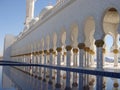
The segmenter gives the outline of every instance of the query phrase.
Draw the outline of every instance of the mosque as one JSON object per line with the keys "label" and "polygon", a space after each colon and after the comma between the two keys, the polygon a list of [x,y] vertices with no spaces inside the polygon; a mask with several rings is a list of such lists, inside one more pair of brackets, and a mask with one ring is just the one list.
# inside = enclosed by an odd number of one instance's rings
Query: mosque
{"label": "mosque", "polygon": [[[24,29],[17,36],[11,35],[6,35],[4,43],[4,59],[14,61],[27,63],[32,64],[38,64],[60,66],[83,68],[94,68],[98,70],[102,70],[106,68],[110,68],[115,69],[119,68],[118,58],[119,54],[119,50],[118,39],[120,31],[120,0],[57,0],[55,6],[49,5],[44,8],[43,8],[38,17],[34,17],[34,5],[36,1],[37,0],[26,0],[26,19],[24,25]],[[71,81],[70,81],[72,78],[72,86],[77,87],[78,87],[78,74],[76,73],[71,74],[70,72],[61,72],[60,70],[56,71],[51,69],[37,67],[15,67],[28,73],[32,76],[37,77],[46,82],[47,80],[49,84],[53,84],[53,79],[55,79],[55,83],[54,83],[56,88],[62,88],[60,87],[64,84],[60,83],[62,82],[59,77],[60,77],[66,80],[65,89],[66,90],[71,90]],[[111,52],[113,55],[114,59],[113,63],[109,65],[109,63],[105,62],[105,58],[106,48],[105,38],[107,35],[111,35],[113,39],[113,44],[111,48]],[[82,79],[85,77],[88,81],[91,86],[90,88],[94,87],[93,83],[94,83],[95,79],[90,79],[87,75],[80,79]],[[116,88],[119,87],[119,83],[115,78],[113,86]],[[97,82],[103,81],[102,82],[103,88],[105,87],[105,82],[104,78],[100,78]],[[105,89],[98,88],[95,90],[105,90]],[[46,79],[46,77],[49,77],[49,80]],[[79,88],[79,90],[83,90],[81,89]]]}

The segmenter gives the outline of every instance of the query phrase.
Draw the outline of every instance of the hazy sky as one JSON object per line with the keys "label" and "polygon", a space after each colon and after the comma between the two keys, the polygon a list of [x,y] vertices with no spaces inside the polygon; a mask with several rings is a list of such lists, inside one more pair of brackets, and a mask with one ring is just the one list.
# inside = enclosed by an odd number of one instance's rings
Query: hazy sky
{"label": "hazy sky", "polygon": [[[5,35],[8,34],[18,35],[23,29],[24,28],[24,24],[26,13],[26,0],[0,0],[0,56],[3,52],[4,40]],[[43,7],[50,4],[54,5],[56,0],[37,0],[37,1],[35,5],[35,16],[39,15],[40,12]]]}

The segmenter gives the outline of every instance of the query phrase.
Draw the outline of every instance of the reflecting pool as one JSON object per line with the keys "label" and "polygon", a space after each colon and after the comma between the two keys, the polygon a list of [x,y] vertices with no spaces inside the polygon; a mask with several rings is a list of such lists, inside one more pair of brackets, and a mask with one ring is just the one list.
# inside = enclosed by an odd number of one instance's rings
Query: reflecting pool
{"label": "reflecting pool", "polygon": [[[66,86],[70,84],[71,90],[120,90],[120,79],[115,78],[111,78],[99,76],[90,75],[86,74],[78,73],[68,72],[60,70],[61,74],[59,78],[61,86],[61,88],[56,88],[56,83],[58,78],[57,75],[57,71],[55,70],[53,70],[55,74],[55,76],[56,77],[52,78],[52,83],[49,83],[50,76],[48,75],[46,75],[46,80],[43,80],[43,78],[40,78],[36,76],[32,75],[29,74],[14,67],[10,67],[6,66],[7,67],[3,67],[3,71],[1,66],[0,68],[1,72],[3,72],[0,76],[1,76],[0,78],[2,82],[0,82],[1,88],[5,88],[2,90],[9,88],[11,88],[8,90],[65,90]],[[66,77],[66,75],[70,75],[70,77]],[[42,72],[42,73],[44,77],[44,72]],[[67,90],[69,90],[68,88]],[[49,73],[49,70],[48,71]]]}

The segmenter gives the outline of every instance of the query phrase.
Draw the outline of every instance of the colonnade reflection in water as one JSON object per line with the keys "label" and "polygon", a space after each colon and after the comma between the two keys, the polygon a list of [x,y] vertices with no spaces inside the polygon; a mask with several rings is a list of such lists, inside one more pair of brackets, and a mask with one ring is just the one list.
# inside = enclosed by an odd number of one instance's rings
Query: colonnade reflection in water
{"label": "colonnade reflection in water", "polygon": [[[3,69],[3,73],[11,79],[16,86],[17,87],[19,87],[15,90],[66,90],[64,89],[69,90],[120,90],[119,83],[120,85],[120,80],[116,78],[111,78],[99,76],[90,75],[86,74],[78,73],[68,72],[60,70],[57,71],[52,69],[47,69],[46,67],[46,71],[52,71],[53,73],[51,78],[50,72],[44,73],[43,71],[40,78],[34,74],[32,74],[32,75],[21,70],[15,67],[4,67]],[[69,78],[66,78],[66,74],[68,75],[69,73]],[[58,74],[56,74],[60,72],[61,74],[59,77]],[[4,81],[3,86],[6,84]],[[3,78],[3,81],[7,79]],[[45,70],[44,68],[41,69]],[[37,68],[39,68],[38,66]]]}

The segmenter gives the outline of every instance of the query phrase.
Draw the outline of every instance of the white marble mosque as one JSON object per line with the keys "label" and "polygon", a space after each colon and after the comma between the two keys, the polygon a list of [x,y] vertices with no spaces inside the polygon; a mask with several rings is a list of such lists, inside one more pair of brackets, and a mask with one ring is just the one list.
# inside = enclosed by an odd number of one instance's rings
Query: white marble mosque
{"label": "white marble mosque", "polygon": [[[72,67],[85,68],[94,68],[98,70],[109,69],[115,70],[120,69],[120,65],[118,62],[119,49],[118,40],[120,32],[120,0],[57,0],[54,6],[50,5],[43,8],[38,17],[34,17],[34,5],[37,0],[26,0],[26,18],[24,28],[20,33],[20,34],[16,36],[12,35],[6,35],[5,39],[4,48],[4,59],[7,60],[22,62],[32,64],[39,64],[48,65]],[[83,75],[66,71],[55,70],[41,67],[32,67],[15,67],[25,72],[29,73],[29,75],[36,77],[43,81],[53,85],[59,89],[64,87],[65,90],[78,90],[78,85],[80,90],[82,90],[78,84],[84,82],[83,84],[87,87],[89,84],[89,89],[84,90],[94,90],[94,82],[97,81],[98,88],[95,90],[105,90],[106,80],[105,78],[101,78],[100,76],[96,79],[90,75]],[[105,40],[106,35],[111,35],[113,39],[113,44],[111,48],[111,52],[114,57],[114,63],[105,62],[106,45]],[[113,87],[118,90],[119,84],[117,79],[113,79]],[[99,81],[102,85],[102,87],[99,87]],[[73,87],[77,87],[77,89],[73,89]],[[81,79],[81,82],[78,80]],[[83,78],[79,77],[83,76]],[[64,80],[64,85],[63,83]]]}

